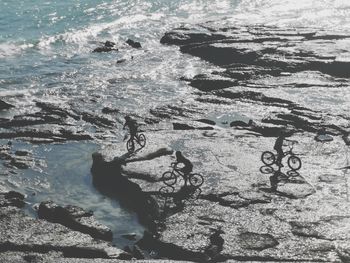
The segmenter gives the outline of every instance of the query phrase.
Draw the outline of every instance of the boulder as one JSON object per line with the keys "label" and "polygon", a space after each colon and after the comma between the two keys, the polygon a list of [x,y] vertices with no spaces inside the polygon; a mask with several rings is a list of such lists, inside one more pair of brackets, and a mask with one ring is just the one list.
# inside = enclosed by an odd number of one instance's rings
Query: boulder
{"label": "boulder", "polygon": [[128,45],[134,48],[142,48],[141,44],[139,43],[141,42],[137,42],[133,40],[129,39],[125,42],[128,44]]}

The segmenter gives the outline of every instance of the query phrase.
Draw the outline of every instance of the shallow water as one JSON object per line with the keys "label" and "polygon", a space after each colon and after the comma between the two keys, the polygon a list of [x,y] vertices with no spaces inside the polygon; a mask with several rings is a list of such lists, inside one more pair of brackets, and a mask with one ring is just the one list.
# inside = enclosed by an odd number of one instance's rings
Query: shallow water
{"label": "shallow water", "polygon": [[[320,27],[335,33],[350,31],[350,2],[335,0],[331,1],[253,0],[232,1],[226,0],[127,1],[117,0],[59,1],[47,1],[1,0],[0,8],[0,96],[18,107],[10,112],[0,113],[0,118],[31,110],[36,100],[48,102],[56,102],[93,112],[100,113],[103,107],[117,108],[122,112],[146,113],[150,108],[176,100],[191,100],[192,89],[178,79],[183,76],[191,77],[214,67],[196,58],[181,54],[176,47],[162,46],[158,41],[166,31],[184,24],[196,24],[210,20],[219,20],[225,17],[230,17],[234,23],[251,24],[261,23],[273,26],[283,26]],[[20,191],[25,191],[29,196],[28,212],[34,214],[30,205],[44,200],[51,199],[60,204],[74,204],[94,211],[97,219],[111,227],[115,234],[115,242],[121,246],[129,242],[120,238],[120,234],[131,232],[141,236],[144,228],[138,224],[135,214],[121,207],[117,201],[106,198],[96,191],[92,185],[90,172],[91,162],[91,153],[99,149],[99,144],[81,142],[62,144],[33,146],[25,143],[15,142],[14,147],[32,150],[36,160],[43,160],[35,166],[36,170],[28,170],[3,178],[7,184]],[[294,100],[306,102],[316,109],[342,114],[348,109],[348,93],[344,93],[346,87],[326,91],[321,89],[315,95],[306,90],[296,92],[292,89],[283,91]],[[223,127],[233,119],[248,121],[248,117],[237,112],[208,112],[208,118],[215,120]],[[93,49],[106,40],[118,42],[119,52],[103,54],[90,53]],[[128,38],[141,42],[143,49],[139,50],[132,49],[124,44]],[[349,42],[345,42],[334,50],[341,60],[350,59],[342,56],[341,50],[350,48]],[[115,63],[120,59],[127,59],[123,64]]]}

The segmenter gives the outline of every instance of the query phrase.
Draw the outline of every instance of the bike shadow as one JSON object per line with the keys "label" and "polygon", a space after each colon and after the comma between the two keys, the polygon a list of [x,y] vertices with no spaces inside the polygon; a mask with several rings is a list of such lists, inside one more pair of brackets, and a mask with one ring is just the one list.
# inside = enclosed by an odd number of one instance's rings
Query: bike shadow
{"label": "bike shadow", "polygon": [[201,191],[200,187],[189,186],[187,185],[182,187],[176,191],[174,186],[163,186],[159,189],[158,194],[161,198],[163,203],[162,206],[162,214],[164,218],[168,216],[179,212],[184,209],[185,205],[193,202],[199,199],[202,191]]}
{"label": "bike shadow", "polygon": [[259,168],[261,169],[259,169],[262,174],[275,174],[276,172],[280,173],[282,177],[287,178],[296,177],[300,176],[300,173],[298,171],[294,170],[291,169],[284,173],[281,171],[281,167],[280,167],[276,169],[273,166],[269,165],[264,165]]}

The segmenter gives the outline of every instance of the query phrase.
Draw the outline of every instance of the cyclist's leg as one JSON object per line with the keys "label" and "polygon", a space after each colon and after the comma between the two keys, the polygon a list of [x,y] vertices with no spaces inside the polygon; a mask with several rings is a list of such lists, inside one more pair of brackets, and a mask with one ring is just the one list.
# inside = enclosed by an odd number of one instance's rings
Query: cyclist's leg
{"label": "cyclist's leg", "polygon": [[181,169],[183,174],[184,174],[185,186],[187,186],[187,181],[189,180],[189,176],[192,171],[192,169],[189,169],[191,168],[184,166],[186,167],[184,167]]}
{"label": "cyclist's leg", "polygon": [[275,150],[277,151],[277,155],[276,164],[280,166],[282,166],[282,159],[284,156],[283,150],[281,149],[277,149],[279,150]]}

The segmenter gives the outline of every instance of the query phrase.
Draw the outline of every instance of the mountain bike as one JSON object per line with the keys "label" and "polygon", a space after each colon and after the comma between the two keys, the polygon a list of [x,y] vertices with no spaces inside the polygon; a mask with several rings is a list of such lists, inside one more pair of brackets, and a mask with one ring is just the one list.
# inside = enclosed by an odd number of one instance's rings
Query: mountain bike
{"label": "mountain bike", "polygon": [[126,146],[129,153],[131,153],[135,151],[135,141],[142,149],[146,144],[146,139],[145,135],[141,133],[137,133],[132,139],[130,138],[127,142]]}
{"label": "mountain bike", "polygon": [[[300,169],[302,165],[301,160],[300,158],[296,156],[293,152],[293,146],[295,143],[296,142],[292,142],[289,146],[289,150],[283,153],[283,155],[282,159],[287,156],[290,155],[288,158],[287,163],[291,170],[295,171]],[[270,151],[264,151],[261,156],[261,160],[265,165],[270,166],[274,164],[276,164],[277,157],[278,156]]]}
{"label": "mountain bike", "polygon": [[186,179],[186,177],[182,171],[175,166],[177,165],[172,165],[171,168],[173,168],[172,171],[168,171],[162,174],[162,180],[166,186],[174,186],[177,182],[179,177],[182,177],[185,182],[185,185],[188,180],[190,185],[199,188],[203,183],[204,181],[203,176],[197,173],[190,173]]}

